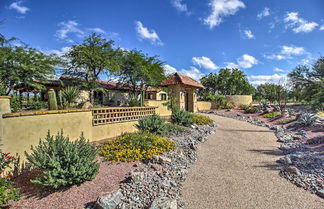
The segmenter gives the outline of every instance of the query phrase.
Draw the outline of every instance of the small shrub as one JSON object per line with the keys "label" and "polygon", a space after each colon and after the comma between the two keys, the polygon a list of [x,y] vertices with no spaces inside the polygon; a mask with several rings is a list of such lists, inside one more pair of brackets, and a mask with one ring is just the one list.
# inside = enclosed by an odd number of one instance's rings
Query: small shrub
{"label": "small shrub", "polygon": [[[16,159],[8,153],[4,153],[0,152],[0,178],[11,178],[12,176],[11,172],[12,168],[12,166],[15,162]],[[5,174],[5,170],[9,171]]]}
{"label": "small shrub", "polygon": [[172,123],[180,125],[187,127],[188,127],[194,123],[194,121],[193,117],[191,113],[177,107],[172,110],[172,112],[171,119]]}
{"label": "small shrub", "polygon": [[130,107],[139,106],[141,105],[141,99],[139,95],[135,93],[134,94],[130,94],[128,100],[128,104]]}
{"label": "small shrub", "polygon": [[315,123],[317,122],[318,118],[318,117],[313,114],[307,113],[305,113],[301,115],[298,119],[299,122],[305,126],[311,126]]}
{"label": "small shrub", "polygon": [[220,103],[221,104],[217,107],[220,109],[225,109],[230,110],[228,109],[233,109],[235,106],[233,101],[229,101],[225,99]]}
{"label": "small shrub", "polygon": [[17,112],[21,110],[22,109],[22,105],[19,99],[19,97],[15,96],[14,96],[10,98],[10,103],[11,111],[13,112]]}
{"label": "small shrub", "polygon": [[289,123],[293,122],[297,120],[296,117],[292,117],[294,118],[285,118],[278,121],[278,124],[285,125]]}
{"label": "small shrub", "polygon": [[106,160],[115,161],[129,162],[139,160],[152,159],[153,155],[157,155],[173,150],[175,146],[175,143],[161,136],[156,135],[146,132],[138,133],[126,134],[117,138],[116,140],[107,141],[101,146],[99,150],[99,154],[103,156]]}
{"label": "small shrub", "polygon": [[240,104],[239,107],[239,109],[244,110],[244,111],[252,107],[250,106],[252,105],[248,105]]}
{"label": "small shrub", "polygon": [[245,114],[246,113],[250,114],[253,113],[261,112],[261,107],[259,106],[253,106],[249,107],[249,108],[245,110]]}
{"label": "small shrub", "polygon": [[62,91],[62,96],[66,107],[69,108],[71,107],[71,104],[75,102],[78,98],[80,94],[80,91],[78,87],[74,86],[69,86],[65,88]]}
{"label": "small shrub", "polygon": [[29,164],[33,168],[39,169],[44,171],[40,177],[31,181],[34,183],[55,188],[65,186],[79,184],[94,179],[99,170],[99,164],[96,159],[97,157],[97,150],[95,146],[86,141],[82,134],[77,141],[70,141],[68,137],[63,136],[63,131],[54,137],[49,132],[44,141],[40,140],[39,145],[31,148],[32,152],[31,154],[25,153]]}
{"label": "small shrub", "polygon": [[269,113],[262,115],[262,117],[272,119],[273,118],[282,115],[278,112],[273,112]]}
{"label": "small shrub", "polygon": [[4,178],[0,178],[0,207],[3,206],[4,206],[10,202],[8,201],[15,201],[20,199],[20,197],[19,190],[13,187],[13,183],[8,180]]}
{"label": "small shrub", "polygon": [[142,118],[137,122],[139,123],[135,125],[137,129],[138,129],[141,131],[147,131],[154,134],[161,135],[163,135],[162,136],[166,134],[166,128],[165,121],[158,115],[154,114],[154,115],[147,116],[143,118]]}
{"label": "small shrub", "polygon": [[213,123],[213,120],[208,117],[200,115],[194,114],[193,113],[193,118],[195,122],[195,124],[200,125],[205,125]]}
{"label": "small shrub", "polygon": [[179,134],[187,131],[190,130],[186,127],[175,124],[167,123],[166,126],[166,131],[167,135],[173,135],[171,134],[179,135]]}

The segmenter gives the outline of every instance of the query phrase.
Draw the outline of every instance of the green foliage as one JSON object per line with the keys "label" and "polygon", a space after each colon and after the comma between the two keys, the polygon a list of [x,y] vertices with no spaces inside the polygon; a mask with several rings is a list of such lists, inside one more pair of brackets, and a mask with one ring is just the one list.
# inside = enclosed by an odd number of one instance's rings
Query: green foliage
{"label": "green foliage", "polygon": [[281,115],[279,112],[272,112],[270,113],[269,113],[262,115],[262,117],[271,119]]}
{"label": "green foliage", "polygon": [[254,99],[258,101],[267,101],[271,103],[274,103],[276,100],[276,89],[280,87],[279,86],[278,84],[266,83],[257,86],[256,91],[254,95]]}
{"label": "green foliage", "polygon": [[31,181],[44,186],[56,188],[78,184],[94,179],[99,170],[99,164],[96,159],[97,157],[97,150],[95,146],[86,141],[82,134],[77,141],[72,141],[67,137],[63,136],[63,130],[60,134],[58,133],[55,137],[50,135],[50,133],[46,136],[45,140],[40,140],[39,145],[31,148],[32,152],[31,154],[25,153],[28,162],[32,168],[43,170],[43,172],[41,176]]}
{"label": "green foliage", "polygon": [[241,104],[240,106],[239,104],[239,109],[243,110],[247,110],[247,109],[251,108],[251,105],[247,105]]}
{"label": "green foliage", "polygon": [[90,91],[90,102],[94,105],[94,91],[104,91],[99,81],[99,76],[104,75],[117,74],[120,70],[121,49],[114,49],[113,46],[114,42],[112,40],[108,41],[100,35],[93,33],[88,37],[84,40],[82,44],[74,45],[71,48],[68,53],[63,56],[67,60],[65,63],[65,74],[74,77],[83,79],[81,83],[82,87]]}
{"label": "green foliage", "polygon": [[58,108],[57,100],[55,91],[52,89],[51,88],[48,92],[48,104],[49,110],[57,110]]}
{"label": "green foliage", "polygon": [[141,132],[143,133],[138,133],[126,134],[117,138],[116,140],[111,140],[106,142],[101,146],[99,150],[99,154],[105,157],[106,160],[127,162],[139,160],[152,159],[153,155],[157,155],[173,150],[175,146],[174,142],[162,137],[162,136],[155,135],[151,133],[145,132]]}
{"label": "green foliage", "polygon": [[66,107],[69,108],[71,107],[71,103],[72,105],[78,98],[80,94],[80,91],[78,87],[76,86],[69,86],[65,88],[64,88],[61,93],[65,103],[66,103]]}
{"label": "green foliage", "polygon": [[208,94],[212,94],[213,95],[217,94],[228,95],[240,95],[251,94],[254,92],[254,88],[248,81],[247,77],[244,73],[244,72],[238,69],[230,69],[226,68],[224,69],[220,69],[219,74],[213,73],[211,73],[201,78],[201,82],[205,87],[206,88],[200,91],[201,99],[205,100],[206,98],[208,101]]}
{"label": "green foliage", "polygon": [[181,133],[189,131],[190,130],[186,127],[182,126],[176,124],[166,123],[166,131],[167,135],[173,135],[171,134],[179,135]]}
{"label": "green foliage", "polygon": [[36,49],[29,47],[25,45],[20,46],[16,46],[9,44],[12,39],[6,40],[3,35],[0,36],[4,39],[1,41],[0,54],[0,79],[2,88],[5,92],[5,95],[9,95],[15,86],[19,86],[23,88],[29,88],[33,87],[39,89],[44,89],[44,85],[40,83],[45,82],[54,74],[54,68],[59,62],[57,58],[51,55],[49,56]]}
{"label": "green foliage", "polygon": [[311,126],[315,124],[317,122],[318,118],[316,115],[308,113],[305,113],[301,115],[298,119],[299,122],[305,126]]}
{"label": "green foliage", "polygon": [[141,106],[141,100],[140,96],[136,93],[130,93],[129,96],[128,101],[128,105],[131,107],[136,107]]}
{"label": "green foliage", "polygon": [[285,125],[292,122],[296,121],[298,119],[295,117],[291,117],[293,118],[284,118],[279,120],[278,123],[278,124]]}
{"label": "green foliage", "polygon": [[134,94],[137,90],[144,91],[148,87],[152,86],[156,87],[164,80],[165,76],[164,72],[163,63],[156,56],[150,57],[144,54],[140,51],[134,50],[128,51],[130,50],[125,50],[122,57],[121,62],[121,69],[120,74],[121,82],[129,85],[132,89]]}
{"label": "green foliage", "polygon": [[213,123],[213,120],[208,117],[200,115],[194,114],[192,115],[195,122],[194,123],[198,125],[207,125]]}
{"label": "green foliage", "polygon": [[8,201],[16,201],[20,199],[20,197],[19,190],[13,187],[13,183],[8,180],[4,178],[0,178],[0,207],[3,206],[4,206],[10,202]]}
{"label": "green foliage", "polygon": [[246,109],[245,110],[244,112],[249,114],[250,113],[254,113],[261,112],[261,107],[259,106],[250,106]]}
{"label": "green foliage", "polygon": [[43,101],[39,101],[39,99],[37,98],[29,99],[29,101],[26,100],[28,99],[24,96],[18,97],[20,96],[12,96],[10,99],[10,103],[11,111],[13,112],[17,112],[23,110],[21,109],[32,110],[37,110],[45,108],[48,108],[48,103]]}
{"label": "green foliage", "polygon": [[136,128],[141,131],[144,132],[146,131],[157,135],[161,135],[164,136],[167,132],[166,133],[166,128],[165,121],[158,115],[154,114],[154,115],[147,116],[143,118],[140,119],[136,125]]}
{"label": "green foliage", "polygon": [[172,123],[187,127],[188,127],[194,123],[194,121],[193,117],[191,113],[179,108],[180,107],[176,107],[172,110],[171,119]]}

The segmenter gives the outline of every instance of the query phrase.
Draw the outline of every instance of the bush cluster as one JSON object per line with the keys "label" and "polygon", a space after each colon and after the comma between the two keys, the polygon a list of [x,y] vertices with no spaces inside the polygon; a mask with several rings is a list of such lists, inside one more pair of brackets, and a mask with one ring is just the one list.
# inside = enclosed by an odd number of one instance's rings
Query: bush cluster
{"label": "bush cluster", "polygon": [[194,123],[193,115],[191,113],[177,107],[172,110],[171,119],[171,121],[172,123],[187,127],[188,127]]}
{"label": "bush cluster", "polygon": [[305,126],[311,126],[315,124],[317,122],[318,118],[316,115],[308,113],[305,113],[301,115],[298,119],[299,122]]}
{"label": "bush cluster", "polygon": [[244,112],[249,114],[254,113],[262,112],[261,111],[261,107],[259,106],[250,106],[246,109],[245,110]]}
{"label": "bush cluster", "polygon": [[178,125],[176,124],[166,123],[166,131],[167,135],[169,135],[173,134],[177,135],[184,132],[188,131],[188,128],[183,126]]}
{"label": "bush cluster", "polygon": [[51,136],[49,132],[44,141],[40,140],[39,145],[31,148],[32,152],[31,154],[25,153],[29,164],[33,168],[43,170],[42,175],[31,182],[55,188],[71,185],[79,184],[94,179],[99,170],[99,164],[97,161],[97,148],[93,145],[86,141],[82,134],[77,141],[70,141],[68,137],[63,136],[63,131],[55,136]]}
{"label": "bush cluster", "polygon": [[174,142],[160,136],[151,133],[145,132],[141,132],[143,133],[138,133],[126,134],[117,138],[118,139],[105,142],[99,149],[99,154],[103,156],[106,160],[115,161],[129,162],[139,160],[152,159],[153,155],[157,155],[173,150],[175,146]]}
{"label": "bush cluster", "polygon": [[205,125],[213,123],[213,120],[208,117],[200,115],[194,114],[192,115],[194,120],[195,124],[200,125]]}
{"label": "bush cluster", "polygon": [[265,118],[270,118],[271,119],[280,115],[282,115],[278,112],[270,112],[272,113],[268,113],[261,116]]}
{"label": "bush cluster", "polygon": [[141,131],[146,131],[155,134],[164,136],[167,132],[165,122],[159,115],[154,114],[154,115],[147,116],[142,118],[137,122],[139,123],[135,125],[137,129]]}

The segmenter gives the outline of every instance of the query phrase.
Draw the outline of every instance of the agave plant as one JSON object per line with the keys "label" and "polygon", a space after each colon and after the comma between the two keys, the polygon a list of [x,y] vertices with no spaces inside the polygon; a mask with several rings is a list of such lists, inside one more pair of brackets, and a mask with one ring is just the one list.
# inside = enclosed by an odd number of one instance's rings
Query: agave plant
{"label": "agave plant", "polygon": [[66,103],[66,105],[68,108],[72,106],[70,105],[75,102],[79,96],[80,94],[80,89],[79,91],[78,87],[73,86],[69,86],[65,88],[64,88],[62,92],[62,96],[64,100]]}
{"label": "agave plant", "polygon": [[318,117],[313,114],[307,113],[302,114],[299,118],[298,121],[304,125],[305,126],[311,126],[317,122],[318,118]]}

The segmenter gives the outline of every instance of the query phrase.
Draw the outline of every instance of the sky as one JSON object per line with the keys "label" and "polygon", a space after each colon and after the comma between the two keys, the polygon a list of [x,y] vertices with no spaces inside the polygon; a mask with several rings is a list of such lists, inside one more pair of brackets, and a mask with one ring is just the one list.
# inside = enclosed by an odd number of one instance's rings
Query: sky
{"label": "sky", "polygon": [[217,72],[222,68],[229,67],[243,70],[252,84],[256,85],[267,82],[279,82],[296,66],[302,64],[310,65],[324,53],[324,0],[157,0],[44,0],[0,0],[0,20],[5,21],[0,26],[0,32],[7,37],[14,36],[31,46],[44,52],[62,54],[67,51],[72,45],[81,43],[84,38],[93,32],[102,34],[105,38],[114,40],[116,45],[125,49],[138,49],[151,56],[157,55],[164,63],[164,67],[168,73],[178,72],[188,75],[197,80],[203,76],[212,72]]}

